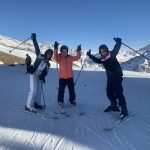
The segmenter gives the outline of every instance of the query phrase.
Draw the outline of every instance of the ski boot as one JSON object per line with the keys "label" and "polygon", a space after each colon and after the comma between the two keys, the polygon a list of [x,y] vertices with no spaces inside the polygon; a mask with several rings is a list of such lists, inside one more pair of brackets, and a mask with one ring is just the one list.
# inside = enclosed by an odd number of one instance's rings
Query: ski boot
{"label": "ski boot", "polygon": [[76,106],[76,101],[74,100],[75,101],[70,101],[70,103],[74,106]]}
{"label": "ski boot", "polygon": [[129,115],[128,112],[127,108],[128,107],[124,106],[120,108],[122,109],[121,110],[120,119],[123,119]]}
{"label": "ski boot", "polygon": [[129,115],[128,112],[128,111],[124,112],[121,112],[120,117],[120,119],[123,119]]}
{"label": "ski boot", "polygon": [[34,108],[37,109],[41,110],[44,109],[44,106],[40,105],[36,103],[34,103]]}
{"label": "ski boot", "polygon": [[32,108],[28,108],[26,105],[25,107],[25,111],[28,111],[32,113],[37,113],[37,112],[34,108],[30,107]]}
{"label": "ski boot", "polygon": [[58,102],[59,107],[62,109],[63,107],[63,102]]}

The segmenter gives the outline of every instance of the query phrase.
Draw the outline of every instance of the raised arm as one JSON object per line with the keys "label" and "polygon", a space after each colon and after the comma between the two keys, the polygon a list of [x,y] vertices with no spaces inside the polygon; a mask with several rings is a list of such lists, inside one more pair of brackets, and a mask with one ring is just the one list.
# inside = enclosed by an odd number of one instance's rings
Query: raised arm
{"label": "raised arm", "polygon": [[116,43],[112,51],[111,52],[111,57],[116,57],[119,52],[121,45],[121,39],[119,38],[114,38],[114,39]]}
{"label": "raised arm", "polygon": [[90,59],[91,59],[96,63],[101,64],[101,59],[98,58],[91,54],[91,50],[90,49],[87,53],[87,57],[88,55]]}
{"label": "raised arm", "polygon": [[71,56],[70,55],[71,61],[76,61],[80,59],[81,55],[81,45],[78,45],[77,48],[76,52],[76,56]]}
{"label": "raised arm", "polygon": [[54,59],[58,62],[59,57],[58,53],[58,49],[59,43],[56,41],[55,40],[54,47]]}
{"label": "raised arm", "polygon": [[59,57],[58,52],[55,48],[54,50],[54,59],[58,62]]}
{"label": "raised arm", "polygon": [[31,38],[32,38],[35,49],[35,52],[37,57],[41,56],[41,54],[39,46],[36,39],[36,34],[34,33],[33,32]]}
{"label": "raised arm", "polygon": [[80,59],[81,55],[81,52],[79,51],[77,51],[76,56],[70,56],[72,60],[72,61],[76,61]]}

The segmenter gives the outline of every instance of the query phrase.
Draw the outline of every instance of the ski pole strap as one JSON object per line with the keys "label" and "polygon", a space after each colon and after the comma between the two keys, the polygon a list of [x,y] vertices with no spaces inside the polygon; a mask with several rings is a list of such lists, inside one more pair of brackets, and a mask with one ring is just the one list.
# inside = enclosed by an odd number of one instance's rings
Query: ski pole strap
{"label": "ski pole strap", "polygon": [[150,61],[150,59],[140,53],[127,45],[123,43],[121,44],[123,45],[137,53],[141,56]]}
{"label": "ski pole strap", "polygon": [[27,39],[21,43],[17,46],[13,48],[13,49],[9,51],[10,53],[21,45],[30,39],[31,39],[31,37]]}

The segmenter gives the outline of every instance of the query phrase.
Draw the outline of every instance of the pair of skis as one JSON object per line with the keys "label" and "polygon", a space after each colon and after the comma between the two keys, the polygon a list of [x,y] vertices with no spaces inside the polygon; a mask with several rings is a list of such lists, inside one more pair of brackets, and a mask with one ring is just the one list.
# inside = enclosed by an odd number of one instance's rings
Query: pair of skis
{"label": "pair of skis", "polygon": [[29,113],[29,114],[37,116],[42,118],[49,119],[55,119],[55,120],[60,118],[58,116],[57,113],[53,112],[50,112],[50,114],[45,114],[40,111],[38,111],[35,113],[30,111],[24,110],[25,113]]}
{"label": "pair of skis", "polygon": [[66,110],[62,105],[59,109],[59,113],[62,114],[64,114],[66,116],[72,116],[70,115],[75,114],[79,116],[82,116],[86,114],[86,112],[82,111],[76,106],[72,106],[72,111],[71,112]]}
{"label": "pair of skis", "polygon": [[62,107],[58,108],[60,109],[56,111],[48,111],[48,113],[46,114],[42,113],[45,111],[41,112],[43,111],[37,111],[36,113],[25,110],[23,111],[29,113],[30,114],[38,116],[42,118],[51,119],[56,119],[54,120],[61,118],[62,116],[69,117],[73,114],[77,114],[78,116],[82,116],[86,114],[86,113],[79,110],[77,106],[76,108],[74,105],[73,109],[74,111],[73,112],[71,111],[72,112],[67,111]]}
{"label": "pair of skis", "polygon": [[[62,117],[62,116],[69,117],[73,114],[77,114],[78,116],[82,116],[86,114],[86,112],[83,112],[78,109],[78,107],[74,107],[73,109],[75,110],[73,112],[69,112],[67,111],[62,107],[58,110],[60,111],[48,111],[48,113],[46,114],[40,112],[42,111],[37,111],[37,113],[30,112],[30,111],[25,110],[23,111],[33,115],[41,117],[41,118],[50,119],[56,120]],[[106,132],[108,132],[112,131],[124,123],[128,121],[136,115],[135,113],[130,113],[128,116],[122,119],[119,119],[114,123],[112,125],[108,127],[103,128],[102,130]]]}
{"label": "pair of skis", "polygon": [[122,124],[134,117],[136,114],[134,113],[130,113],[128,116],[122,119],[117,120],[115,123],[110,126],[103,129],[103,131],[104,131],[108,132],[113,130],[118,127]]}

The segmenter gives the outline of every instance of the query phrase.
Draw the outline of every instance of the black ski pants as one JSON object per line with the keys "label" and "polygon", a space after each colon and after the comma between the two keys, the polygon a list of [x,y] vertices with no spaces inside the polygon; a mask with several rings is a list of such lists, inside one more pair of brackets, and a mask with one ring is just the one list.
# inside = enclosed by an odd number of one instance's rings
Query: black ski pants
{"label": "black ski pants", "polygon": [[64,79],[60,78],[59,80],[59,84],[58,97],[58,102],[62,102],[63,104],[64,100],[64,96],[65,88],[67,85],[69,92],[69,101],[72,102],[76,99],[75,90],[74,86],[74,82],[73,78]]}
{"label": "black ski pants", "polygon": [[31,64],[26,64],[26,72],[29,73],[30,65]]}
{"label": "black ski pants", "polygon": [[120,104],[122,111],[123,109],[127,109],[126,106],[126,102],[125,98],[123,94],[123,90],[122,83],[123,78],[120,76],[121,77],[116,76],[118,77],[108,78],[107,82],[107,86],[106,90],[107,92],[107,96],[110,101],[110,102],[113,107],[117,107],[117,98],[119,102],[119,106]]}

